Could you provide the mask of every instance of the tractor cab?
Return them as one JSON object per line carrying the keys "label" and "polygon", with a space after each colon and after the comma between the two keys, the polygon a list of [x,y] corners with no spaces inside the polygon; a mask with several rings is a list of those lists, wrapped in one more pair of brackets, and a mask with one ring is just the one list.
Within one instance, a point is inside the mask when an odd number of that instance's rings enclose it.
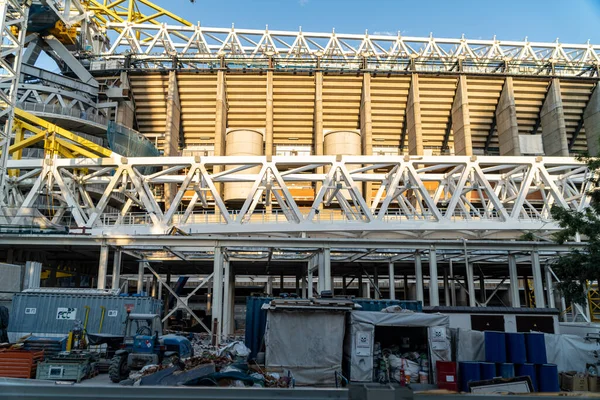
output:
{"label": "tractor cab", "polygon": [[124,339],[120,349],[115,354],[109,368],[110,379],[115,383],[127,378],[131,370],[139,370],[146,365],[170,362],[174,362],[180,358],[186,358],[193,355],[193,347],[187,338],[176,335],[162,335],[162,323],[159,315],[153,314],[138,314],[128,313],[125,323]]}

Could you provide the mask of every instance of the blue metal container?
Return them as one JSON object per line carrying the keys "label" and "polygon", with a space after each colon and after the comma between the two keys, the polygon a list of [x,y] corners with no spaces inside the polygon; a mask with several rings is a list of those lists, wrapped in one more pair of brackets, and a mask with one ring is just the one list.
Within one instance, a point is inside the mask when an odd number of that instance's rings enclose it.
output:
{"label": "blue metal container", "polygon": [[527,363],[525,364],[521,364],[515,365],[515,374],[517,377],[524,376],[529,376],[533,385],[534,391],[538,392],[537,375],[536,366],[533,364]]}
{"label": "blue metal container", "polygon": [[515,377],[515,373],[514,364],[510,363],[498,363],[497,366],[497,374],[503,378],[513,378]]}
{"label": "blue metal container", "polygon": [[493,363],[485,362],[481,362],[480,365],[480,370],[481,380],[488,380],[493,379],[496,375],[496,365]]}
{"label": "blue metal container", "polygon": [[68,334],[73,328],[76,321],[81,321],[85,326],[87,332],[117,335],[123,335],[127,311],[129,307],[133,313],[146,314],[161,314],[163,301],[149,297],[123,297],[119,296],[75,293],[18,293],[13,298],[12,311],[8,330],[9,338],[16,341],[20,337],[31,334],[44,337],[55,337]]}
{"label": "blue metal container", "polygon": [[468,383],[481,380],[481,368],[479,362],[459,362],[459,374],[460,390],[466,392],[470,391]]}
{"label": "blue metal container", "polygon": [[535,364],[547,364],[547,357],[545,343],[545,337],[543,333],[526,333],[525,336],[526,340],[527,356],[527,362]]}
{"label": "blue metal container", "polygon": [[422,312],[422,303],[419,301],[388,300],[376,300],[370,299],[356,298],[351,300],[356,304],[362,307],[359,311],[380,311],[385,308],[392,306],[399,306],[404,309],[413,311],[418,312]]}
{"label": "blue metal container", "polygon": [[506,362],[506,345],[505,332],[484,331],[485,357],[485,361],[495,363],[502,363]]}
{"label": "blue metal container", "polygon": [[538,371],[537,381],[539,385],[539,392],[551,392],[553,393],[560,392],[558,376],[558,370],[556,365],[552,364],[544,364],[538,366]]}
{"label": "blue metal container", "polygon": [[525,335],[522,333],[506,333],[506,339],[507,361],[516,364],[523,364],[527,363],[527,356],[525,342]]}

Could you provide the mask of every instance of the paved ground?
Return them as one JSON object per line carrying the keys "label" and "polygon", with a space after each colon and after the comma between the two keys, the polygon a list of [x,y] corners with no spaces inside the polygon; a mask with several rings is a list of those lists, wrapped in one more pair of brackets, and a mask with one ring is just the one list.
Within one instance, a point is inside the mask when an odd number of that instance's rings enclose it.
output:
{"label": "paved ground", "polygon": [[105,374],[100,374],[93,378],[84,380],[80,383],[77,385],[86,386],[111,386],[113,385],[118,386],[118,385],[111,382],[107,373],[103,373]]}

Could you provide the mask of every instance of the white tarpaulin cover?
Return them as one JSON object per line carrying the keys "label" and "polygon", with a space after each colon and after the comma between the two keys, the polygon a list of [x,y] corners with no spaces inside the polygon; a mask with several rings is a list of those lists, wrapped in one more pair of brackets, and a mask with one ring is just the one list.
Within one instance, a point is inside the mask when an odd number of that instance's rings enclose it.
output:
{"label": "white tarpaulin cover", "polygon": [[[586,364],[595,364],[597,361],[594,356],[594,352],[600,352],[600,345],[595,341],[590,341],[578,336],[573,335],[555,334],[545,334],[545,340],[547,357],[548,363],[556,364],[559,371],[573,371],[584,372]],[[485,361],[484,336],[483,332],[458,329],[457,332],[456,355],[457,361]]]}
{"label": "white tarpaulin cover", "polygon": [[350,366],[350,380],[358,382],[370,382],[373,378],[373,354],[375,331],[375,326],[416,327],[428,327],[428,345],[430,352],[431,367],[435,370],[435,364],[437,360],[445,361],[450,359],[451,354],[450,343],[449,317],[441,314],[431,314],[407,312],[393,313],[358,311],[352,311],[349,316],[349,326],[344,345],[344,355]]}
{"label": "white tarpaulin cover", "polygon": [[343,356],[343,344],[345,329],[345,313],[341,312],[321,311],[311,311],[303,312],[298,310],[288,311],[270,310],[267,315],[267,323],[265,335],[265,345],[266,349],[265,360],[267,368],[278,368],[291,371],[295,379],[297,385],[330,385],[335,383],[335,373],[340,372]]}

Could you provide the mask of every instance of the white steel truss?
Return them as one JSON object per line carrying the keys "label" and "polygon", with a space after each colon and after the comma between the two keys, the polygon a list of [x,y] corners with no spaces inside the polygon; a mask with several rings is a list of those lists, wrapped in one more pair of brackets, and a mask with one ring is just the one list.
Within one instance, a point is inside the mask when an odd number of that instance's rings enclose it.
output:
{"label": "white steel truss", "polygon": [[[8,86],[7,92],[0,90],[0,120],[4,121],[0,130],[0,193],[4,192],[6,184],[6,165],[9,157],[8,150],[10,143],[14,114],[14,109],[17,99],[17,87],[19,82],[22,54],[27,28],[29,6],[32,0],[0,0],[0,85]],[[6,198],[0,197],[0,208],[3,204]],[[6,222],[0,217],[0,222]]]}
{"label": "white steel truss", "polygon": [[[533,232],[541,238],[558,229],[549,212],[554,204],[579,211],[588,206],[589,171],[586,165],[572,158],[425,156],[349,156],[271,157],[191,157],[126,158],[115,156],[114,159],[83,159],[9,160],[9,169],[18,170],[20,175],[9,178],[3,201],[8,204],[3,213],[13,226],[29,225],[44,218],[49,222],[97,233],[164,234],[174,227],[193,233],[235,234],[242,233],[314,234],[328,233],[363,237],[380,233],[416,238],[470,237],[475,238],[517,238],[524,232]],[[176,184],[178,191],[167,210],[156,195],[165,184]],[[243,193],[236,206],[225,200],[218,188],[222,185],[234,185],[239,193]],[[303,201],[294,197],[297,189],[316,187],[312,201]],[[117,214],[110,205],[117,193],[126,200]],[[362,185],[368,181],[377,189],[368,195]],[[43,211],[35,208],[41,203],[47,205]],[[323,167],[326,173],[314,173]],[[87,190],[92,184],[96,191]]]}
{"label": "white steel truss", "polygon": [[229,66],[254,68],[265,67],[283,68],[364,69],[388,71],[473,72],[480,73],[503,74],[582,76],[597,76],[600,62],[600,45],[587,44],[572,44],[519,41],[488,40],[459,38],[455,39],[424,37],[392,36],[365,34],[318,33],[314,32],[262,30],[157,24],[121,22],[117,23],[107,23],[107,28],[116,34],[108,51],[100,54],[108,58],[138,61],[141,68],[155,68],[177,63],[177,67],[199,68],[203,66],[218,67],[220,58],[224,58]]}

